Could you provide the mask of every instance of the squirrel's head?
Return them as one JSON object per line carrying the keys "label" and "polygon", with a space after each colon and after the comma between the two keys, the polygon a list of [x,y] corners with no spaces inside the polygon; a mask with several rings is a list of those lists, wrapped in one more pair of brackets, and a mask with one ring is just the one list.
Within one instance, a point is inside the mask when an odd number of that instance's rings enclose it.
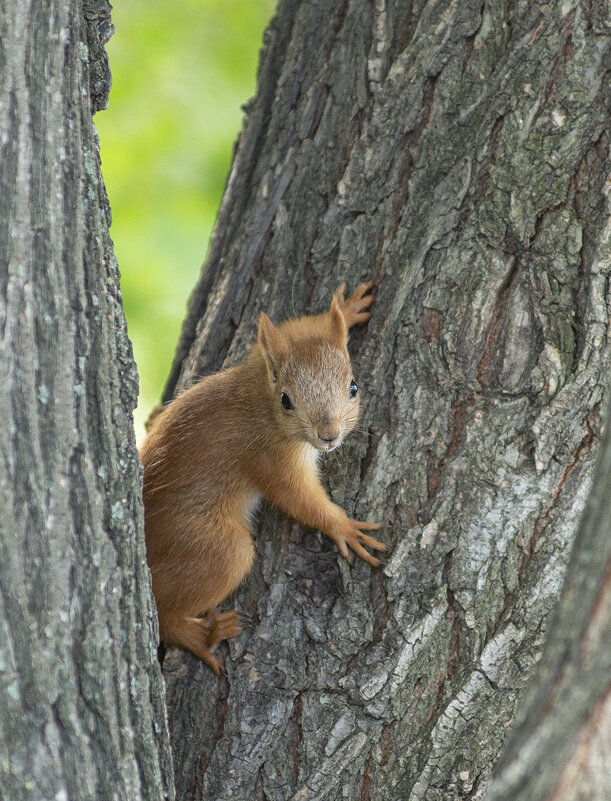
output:
{"label": "squirrel's head", "polygon": [[277,329],[263,312],[259,320],[258,340],[267,368],[270,396],[275,418],[282,430],[293,438],[307,442],[320,451],[332,451],[340,445],[343,439],[356,425],[359,413],[358,387],[353,377],[347,346],[347,326],[335,297],[328,315],[321,316],[321,332],[304,331],[299,325],[299,321]]}

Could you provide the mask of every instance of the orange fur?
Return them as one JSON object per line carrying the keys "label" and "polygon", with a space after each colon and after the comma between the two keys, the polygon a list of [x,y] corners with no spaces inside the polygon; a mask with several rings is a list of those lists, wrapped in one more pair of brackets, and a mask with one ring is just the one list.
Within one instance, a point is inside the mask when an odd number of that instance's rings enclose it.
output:
{"label": "orange fur", "polygon": [[215,614],[214,610],[240,583],[251,569],[254,554],[249,519],[261,496],[307,525],[320,530],[335,541],[343,557],[351,562],[351,549],[373,566],[380,562],[365,549],[384,550],[385,546],[361,531],[381,528],[379,524],[350,520],[343,510],[331,501],[320,483],[317,467],[318,452],[333,450],[356,425],[359,411],[358,396],[350,398],[352,374],[346,345],[348,327],[369,320],[372,295],[365,295],[372,283],[361,284],[348,300],[344,300],[345,284],[336,290],[328,313],[288,321],[278,328],[262,313],[257,340],[245,363],[206,378],[183,393],[157,415],[140,453],[144,468],[145,536],[162,641],[193,651],[218,672],[220,664],[211,652],[218,641],[239,634],[242,620],[235,611]]}

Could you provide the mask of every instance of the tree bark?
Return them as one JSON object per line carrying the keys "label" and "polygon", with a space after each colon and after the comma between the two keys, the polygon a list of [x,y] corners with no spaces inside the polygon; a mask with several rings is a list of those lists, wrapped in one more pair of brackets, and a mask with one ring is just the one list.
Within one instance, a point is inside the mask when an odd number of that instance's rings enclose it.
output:
{"label": "tree bark", "polygon": [[161,676],[153,643],[156,633],[143,537],[140,469],[133,432],[132,413],[137,393],[137,376],[122,310],[118,271],[108,231],[110,212],[99,168],[99,149],[91,112],[105,106],[111,80],[103,45],[112,32],[109,3],[103,1],[50,3],[37,0],[0,2],[0,300],[0,421],[0,621],[0,797],[12,800],[161,799],[174,797]]}
{"label": "tree bark", "polygon": [[608,797],[611,772],[611,538],[608,533],[611,516],[611,428],[607,420],[607,431],[588,502],[571,557],[561,598],[549,628],[549,635],[535,678],[527,691],[486,801],[528,801],[535,799],[554,801],[605,801]]}
{"label": "tree bark", "polygon": [[191,301],[165,399],[203,375],[243,358],[262,309],[276,319],[325,309],[338,282],[377,278],[374,317],[352,339],[353,364],[365,400],[361,431],[325,464],[331,494],[353,517],[383,521],[391,551],[384,569],[344,565],[331,543],[265,507],[257,530],[257,564],[234,604],[252,615],[252,626],[222,650],[228,676],[218,679],[192,656],[170,650],[164,664],[178,797],[182,799],[481,799],[543,645],[589,488],[608,394],[609,342],[609,209],[603,187],[609,171],[608,23],[600,4],[561,0],[545,4],[468,0],[307,2],[283,0],[265,38],[257,95],[249,105],[207,262]]}

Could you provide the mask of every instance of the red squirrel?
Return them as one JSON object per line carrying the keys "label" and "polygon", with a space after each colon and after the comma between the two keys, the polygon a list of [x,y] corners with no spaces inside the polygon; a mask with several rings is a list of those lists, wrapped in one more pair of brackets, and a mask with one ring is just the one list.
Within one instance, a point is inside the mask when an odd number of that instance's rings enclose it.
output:
{"label": "red squirrel", "polygon": [[382,524],[352,520],[330,499],[319,481],[317,460],[320,453],[333,451],[356,425],[359,414],[358,387],[353,377],[347,348],[348,328],[371,318],[372,282],[360,284],[348,300],[344,300],[345,284],[339,286],[326,313],[293,319],[276,328],[264,312],[260,316],[257,340],[244,363],[207,377],[184,392],[153,418],[140,454],[144,469],[145,538],[162,641],[193,652],[218,673],[221,666],[212,651],[220,640],[239,635],[243,621],[237,611],[214,611],[249,573],[253,562],[252,518],[261,496],[301,522],[326,534],[337,543],[341,555],[350,563],[353,551],[374,567],[380,563],[364,546],[381,552],[387,547],[362,531],[380,529]]}

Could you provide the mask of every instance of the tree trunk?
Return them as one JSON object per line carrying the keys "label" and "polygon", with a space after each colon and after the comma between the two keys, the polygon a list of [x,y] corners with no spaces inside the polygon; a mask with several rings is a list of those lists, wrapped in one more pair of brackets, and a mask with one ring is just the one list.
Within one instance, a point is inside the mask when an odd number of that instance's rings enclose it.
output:
{"label": "tree trunk", "polygon": [[222,650],[228,676],[217,679],[207,667],[183,652],[169,651],[165,665],[171,734],[179,799],[415,799],[481,798],[545,639],[589,487],[607,399],[609,298],[608,213],[603,186],[608,172],[608,25],[600,4],[561,0],[542,5],[524,2],[361,0],[306,2],[283,0],[266,36],[256,98],[250,103],[205,270],[191,300],[165,399],[201,376],[243,358],[261,309],[276,319],[324,309],[339,281],[378,280],[373,318],[351,341],[355,374],[364,391],[363,429],[324,465],[332,495],[353,517],[385,521],[384,538],[392,549],[384,569],[344,565],[332,543],[265,507],[256,538],[259,559],[234,604],[252,615],[252,626]]}
{"label": "tree trunk", "polygon": [[561,598],[553,617],[543,656],[523,701],[510,739],[503,751],[496,776],[485,801],[530,801],[535,798],[550,801],[606,801],[609,795],[609,778],[611,774],[611,538],[608,533],[611,516],[611,427],[607,420],[607,431],[592,489],[571,557]]}
{"label": "tree trunk", "polygon": [[0,319],[1,343],[0,446],[3,460],[0,472],[0,796],[8,800],[162,799],[174,797],[161,676],[156,657],[151,594],[142,533],[141,479],[131,416],[137,393],[137,378],[121,304],[119,276],[108,231],[109,207],[99,169],[99,152],[91,113],[105,105],[110,79],[103,45],[112,32],[109,4],[105,1],[49,3],[42,0],[3,0],[0,4]]}

